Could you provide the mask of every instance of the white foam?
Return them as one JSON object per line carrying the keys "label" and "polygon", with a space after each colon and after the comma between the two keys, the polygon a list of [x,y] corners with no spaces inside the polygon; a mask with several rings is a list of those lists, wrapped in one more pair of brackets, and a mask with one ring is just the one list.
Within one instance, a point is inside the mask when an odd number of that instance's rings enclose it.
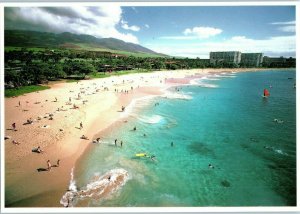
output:
{"label": "white foam", "polygon": [[140,120],[145,123],[154,124],[156,124],[163,120],[163,117],[159,115],[153,115],[151,116],[145,116],[139,117],[139,121]]}
{"label": "white foam", "polygon": [[129,116],[131,114],[132,114],[134,108],[137,107],[143,107],[147,105],[148,105],[151,100],[152,99],[158,96],[156,95],[151,95],[147,96],[139,98],[133,99],[129,105],[127,106],[126,107],[124,112],[122,112],[120,117],[123,118]]}
{"label": "white foam", "polygon": [[199,81],[202,79],[192,79],[190,82],[191,85],[199,85]]}
{"label": "white foam", "polygon": [[[106,173],[102,176],[95,176],[92,181],[87,184],[86,187],[82,188],[82,190],[78,191],[77,192],[77,188],[75,189],[69,189],[62,197],[60,201],[60,203],[66,207],[73,207],[79,199],[92,198],[96,199],[105,197],[109,196],[114,192],[116,191],[126,183],[129,178],[128,173],[125,169],[112,169]],[[73,180],[72,178],[71,181]]]}
{"label": "white foam", "polygon": [[288,154],[284,152],[280,149],[274,149],[275,152],[282,155],[288,155]]}
{"label": "white foam", "polygon": [[198,84],[198,86],[208,88],[217,88],[218,86],[219,85],[211,84],[202,82]]}
{"label": "white foam", "polygon": [[77,191],[76,182],[74,179],[74,166],[71,171],[71,178],[69,188],[70,191]]}
{"label": "white foam", "polygon": [[168,99],[178,99],[189,100],[193,99],[192,96],[182,93],[170,92],[168,91],[164,94],[160,96]]}
{"label": "white foam", "polygon": [[224,78],[235,78],[236,76],[236,75],[229,73],[221,73],[220,75],[218,74],[214,74],[213,77]]}

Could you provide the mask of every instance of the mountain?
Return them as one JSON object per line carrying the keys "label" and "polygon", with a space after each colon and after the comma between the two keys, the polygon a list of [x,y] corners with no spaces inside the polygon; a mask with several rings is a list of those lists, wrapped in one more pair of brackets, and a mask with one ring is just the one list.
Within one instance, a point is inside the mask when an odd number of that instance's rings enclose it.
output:
{"label": "mountain", "polygon": [[125,42],[121,40],[113,38],[97,38],[93,36],[89,35],[82,34],[80,35],[67,32],[57,34],[53,33],[45,32],[32,31],[12,30],[5,30],[5,47],[11,46],[16,47],[40,47],[57,48],[61,47],[70,48],[77,48],[90,50],[93,49],[102,49],[106,50],[122,51],[136,53],[143,53],[157,55],[165,56],[165,55],[157,53],[140,45],[132,43]]}

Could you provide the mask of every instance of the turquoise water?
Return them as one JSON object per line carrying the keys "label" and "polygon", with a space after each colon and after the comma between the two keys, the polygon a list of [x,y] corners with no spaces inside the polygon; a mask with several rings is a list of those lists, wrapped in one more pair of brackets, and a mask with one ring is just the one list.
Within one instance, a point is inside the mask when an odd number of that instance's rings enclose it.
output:
{"label": "turquoise water", "polygon": [[[297,76],[295,71],[271,71],[224,74],[216,76],[212,75],[206,79],[196,80],[198,84],[180,87],[179,93],[173,88],[169,89],[169,94],[176,93],[173,98],[158,97],[151,100],[138,102],[133,112],[126,119],[127,123],[121,122],[109,130],[102,136],[103,142],[99,144],[92,144],[75,168],[75,179],[78,189],[85,187],[91,180],[93,176],[103,174],[112,169],[122,168],[128,171],[130,178],[124,186],[107,198],[101,199],[84,199],[88,206],[120,207],[142,207],[179,206],[189,207],[216,206],[296,206],[296,91],[293,86]],[[150,155],[155,155],[155,160],[143,157],[137,158],[134,154],[144,152]],[[271,95],[268,99],[262,98],[263,88],[268,88]],[[114,145],[114,138],[124,142],[123,147]],[[274,122],[275,118],[285,122],[281,123]],[[131,131],[134,126],[138,127],[136,131]],[[176,99],[179,95],[183,95],[181,99]]]}

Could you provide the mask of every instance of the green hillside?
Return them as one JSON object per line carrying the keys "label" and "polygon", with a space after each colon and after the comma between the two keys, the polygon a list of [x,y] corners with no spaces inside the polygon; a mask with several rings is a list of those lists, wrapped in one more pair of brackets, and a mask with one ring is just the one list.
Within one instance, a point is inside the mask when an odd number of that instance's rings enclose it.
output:
{"label": "green hillside", "polygon": [[17,47],[46,48],[55,48],[77,49],[93,51],[105,51],[118,54],[147,57],[157,57],[166,56],[166,55],[155,52],[140,45],[135,44],[112,38],[97,38],[93,36],[87,35],[79,35],[66,32],[64,33],[57,34],[45,32],[30,31],[12,30],[5,30],[5,48]]}

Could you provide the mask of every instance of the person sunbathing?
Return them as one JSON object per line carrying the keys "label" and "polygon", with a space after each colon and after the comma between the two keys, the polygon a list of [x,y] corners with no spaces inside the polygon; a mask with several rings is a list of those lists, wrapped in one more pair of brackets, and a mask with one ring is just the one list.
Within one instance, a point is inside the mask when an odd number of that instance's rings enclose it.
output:
{"label": "person sunbathing", "polygon": [[33,122],[32,118],[28,118],[30,119],[27,119],[27,124],[32,124]]}
{"label": "person sunbathing", "polygon": [[16,145],[20,145],[20,143],[18,141],[14,140],[11,142]]}
{"label": "person sunbathing", "polygon": [[81,139],[89,140],[87,136],[83,135],[82,134]]}
{"label": "person sunbathing", "polygon": [[73,105],[74,110],[75,109],[79,109],[79,107],[74,104]]}
{"label": "person sunbathing", "polygon": [[39,147],[41,146],[38,146],[38,147],[32,150],[32,152],[41,153],[45,152]]}

